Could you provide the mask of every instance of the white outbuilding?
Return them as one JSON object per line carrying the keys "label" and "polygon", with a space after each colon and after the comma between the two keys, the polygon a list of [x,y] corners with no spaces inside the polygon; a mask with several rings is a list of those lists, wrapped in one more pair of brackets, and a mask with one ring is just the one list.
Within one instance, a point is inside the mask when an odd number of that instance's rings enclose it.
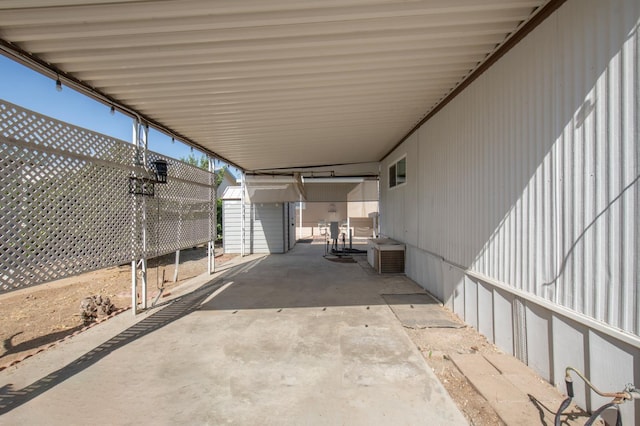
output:
{"label": "white outbuilding", "polygon": [[[238,186],[227,187],[222,197],[223,203],[223,247],[225,253],[243,253],[242,241],[244,237],[244,254],[263,253],[285,253],[295,246],[295,203],[285,202],[245,203],[243,207],[242,187]],[[244,212],[244,227],[242,221],[243,210]]]}

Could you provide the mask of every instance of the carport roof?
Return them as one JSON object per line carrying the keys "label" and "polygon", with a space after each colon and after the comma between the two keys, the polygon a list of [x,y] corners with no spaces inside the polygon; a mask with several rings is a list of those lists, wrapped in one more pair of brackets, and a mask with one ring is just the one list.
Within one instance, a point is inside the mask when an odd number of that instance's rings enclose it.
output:
{"label": "carport roof", "polygon": [[0,46],[4,54],[56,78],[126,112],[142,116],[144,120],[163,131],[248,171],[376,162],[386,154],[490,57],[547,5],[545,0],[440,0],[409,1],[367,0],[315,0],[297,1],[275,0],[7,0],[0,2]]}

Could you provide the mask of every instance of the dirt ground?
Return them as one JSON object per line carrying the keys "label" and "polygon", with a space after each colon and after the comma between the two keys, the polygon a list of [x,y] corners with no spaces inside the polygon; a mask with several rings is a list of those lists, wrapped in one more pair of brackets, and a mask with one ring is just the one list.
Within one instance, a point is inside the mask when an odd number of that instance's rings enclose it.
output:
{"label": "dirt ground", "polygon": [[[131,265],[125,265],[90,272],[30,288],[23,289],[0,295],[0,310],[2,317],[0,324],[0,337],[3,347],[0,353],[0,369],[18,361],[66,337],[82,330],[85,326],[80,314],[80,303],[86,297],[96,296],[109,297],[117,311],[131,308]],[[178,269],[178,281],[174,283],[175,255],[171,254],[148,260],[148,291],[149,305],[156,299],[164,282],[164,290],[160,299],[169,295],[172,289],[187,280],[207,271],[207,251],[205,246],[180,251],[180,263]],[[221,264],[235,256],[219,254],[216,248],[216,264]]]}
{"label": "dirt ground", "polygon": [[[475,330],[467,325],[460,328],[430,328],[420,329],[404,328],[408,335],[421,352],[425,359],[467,420],[470,425],[504,425],[493,408],[475,389],[449,358],[447,354],[462,353],[480,353],[484,354],[499,353],[498,349]],[[449,312],[451,320],[463,324],[455,315]]]}

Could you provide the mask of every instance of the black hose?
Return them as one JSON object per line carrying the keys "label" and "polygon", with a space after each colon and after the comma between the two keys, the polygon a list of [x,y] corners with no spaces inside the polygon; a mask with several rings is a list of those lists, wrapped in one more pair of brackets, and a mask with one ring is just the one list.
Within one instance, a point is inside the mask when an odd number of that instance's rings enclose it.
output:
{"label": "black hose", "polygon": [[565,379],[565,382],[567,391],[567,395],[571,398],[572,398],[576,395],[574,395],[573,383],[571,377],[567,376]]}
{"label": "black hose", "polygon": [[584,426],[591,426],[604,411],[609,408],[615,407],[617,414],[616,426],[622,426],[622,422],[619,408],[618,404],[612,402],[602,406],[595,411],[587,421]]}
{"label": "black hose", "polygon": [[556,413],[554,425],[557,426],[561,426],[562,421],[561,420],[561,416],[564,410],[568,408],[572,401],[572,396],[570,396],[564,400],[561,404],[557,412]]}

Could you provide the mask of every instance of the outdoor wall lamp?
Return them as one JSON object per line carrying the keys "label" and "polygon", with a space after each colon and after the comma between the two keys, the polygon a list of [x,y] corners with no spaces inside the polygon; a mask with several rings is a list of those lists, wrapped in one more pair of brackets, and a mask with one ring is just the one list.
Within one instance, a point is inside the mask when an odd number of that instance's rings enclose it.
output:
{"label": "outdoor wall lamp", "polygon": [[155,183],[165,184],[167,183],[168,169],[168,163],[164,160],[160,159],[153,162],[152,163],[155,169],[156,178]]}
{"label": "outdoor wall lamp", "polygon": [[159,159],[155,161],[151,162],[151,172],[154,172],[155,176],[151,178],[147,176],[143,177],[137,176],[129,176],[129,191],[131,194],[147,196],[153,197],[155,194],[155,184],[167,184],[168,170],[168,163],[164,160]]}

